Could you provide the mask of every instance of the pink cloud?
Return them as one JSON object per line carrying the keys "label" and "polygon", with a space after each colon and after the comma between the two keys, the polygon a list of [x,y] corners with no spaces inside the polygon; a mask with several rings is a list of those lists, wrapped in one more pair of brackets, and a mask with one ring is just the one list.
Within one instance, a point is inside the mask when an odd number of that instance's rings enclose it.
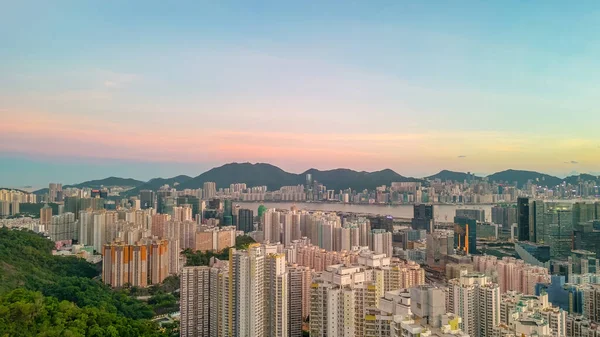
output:
{"label": "pink cloud", "polygon": [[476,170],[489,172],[510,167],[519,168],[550,168],[563,164],[555,159],[559,155],[579,158],[583,171],[585,163],[597,163],[598,148],[593,139],[570,139],[560,140],[553,137],[526,137],[511,134],[481,131],[463,132],[387,133],[289,133],[276,131],[208,130],[194,127],[190,129],[183,123],[181,128],[167,128],[160,124],[138,126],[134,124],[108,121],[88,115],[75,118],[47,113],[12,109],[0,125],[0,152],[20,153],[38,156],[52,154],[84,158],[124,159],[129,160],[182,163],[203,162],[259,161],[295,166],[328,168],[345,166],[360,169],[378,169],[389,167],[408,173],[418,170],[435,171],[442,168],[470,171]]}

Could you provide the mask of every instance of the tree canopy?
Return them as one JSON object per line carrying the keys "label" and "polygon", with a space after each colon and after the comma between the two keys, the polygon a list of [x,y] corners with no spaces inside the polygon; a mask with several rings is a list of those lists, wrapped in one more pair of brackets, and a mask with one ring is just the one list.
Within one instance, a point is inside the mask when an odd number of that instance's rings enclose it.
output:
{"label": "tree canopy", "polygon": [[[99,269],[85,260],[75,257],[52,256],[51,252],[54,247],[53,242],[31,231],[1,227],[0,232],[0,337],[13,336],[163,336],[156,324],[148,320],[154,315],[151,307],[147,304],[130,297],[127,290],[114,290],[98,281]],[[171,298],[159,298],[156,306],[163,307],[173,303]]]}
{"label": "tree canopy", "polygon": [[42,293],[19,288],[0,297],[0,336],[9,336],[13,337],[26,336],[62,337],[89,336],[105,337],[128,336],[162,336],[162,332],[158,330],[154,324],[146,320],[137,320],[120,316],[115,313],[106,311],[101,308],[88,306],[83,308],[78,307],[75,303],[67,301],[61,301],[53,297],[46,297]]}
{"label": "tree canopy", "polygon": [[[209,251],[204,252],[202,251],[197,251],[195,252],[190,249],[184,250],[183,253],[186,258],[186,266],[205,266],[209,265],[210,259],[214,257],[220,260],[229,260],[229,247],[219,252]],[[243,235],[236,237],[236,244],[234,248],[239,249],[246,249],[249,244],[257,242],[249,236]]]}

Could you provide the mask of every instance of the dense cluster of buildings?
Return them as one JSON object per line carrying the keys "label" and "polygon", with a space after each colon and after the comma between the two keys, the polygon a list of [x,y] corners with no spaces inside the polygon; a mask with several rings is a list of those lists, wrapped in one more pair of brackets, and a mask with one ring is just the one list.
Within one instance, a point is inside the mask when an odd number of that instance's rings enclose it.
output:
{"label": "dense cluster of buildings", "polygon": [[37,197],[35,194],[23,192],[24,191],[16,190],[0,189],[0,218],[10,216],[16,215],[20,213],[20,203],[37,203]]}
{"label": "dense cluster of buildings", "polygon": [[286,264],[285,255],[277,252],[277,246],[253,244],[246,250],[239,251],[231,249],[229,261],[217,261],[210,266],[185,267],[181,274],[181,321],[180,326],[181,336],[300,336],[302,331],[302,323],[307,316],[308,290],[310,282],[310,271],[306,268]]}
{"label": "dense cluster of buildings", "polygon": [[383,229],[372,229],[369,221],[365,218],[343,219],[335,213],[314,212],[291,210],[281,210],[269,209],[262,214],[260,225],[264,242],[279,243],[287,246],[303,237],[308,238],[312,244],[325,250],[339,252],[348,251],[357,246],[367,246],[377,253],[384,253],[392,257],[392,233]]}
{"label": "dense cluster of buildings", "polygon": [[567,258],[573,249],[591,250],[597,254],[600,253],[600,246],[596,244],[596,240],[600,238],[600,202],[589,203],[581,202],[548,202],[541,200],[531,200],[527,198],[520,198],[517,204],[518,215],[517,219],[518,241],[527,241],[550,246],[550,257],[554,259]]}
{"label": "dense cluster of buildings", "polygon": [[[551,191],[528,183],[523,189],[476,179],[462,182],[431,181],[427,187],[415,182],[392,183],[372,191],[332,191],[308,176],[306,185],[286,186],[271,192],[265,186],[249,187],[240,182],[221,189],[213,182],[206,182],[201,189],[179,191],[166,185],[156,191],[141,190],[137,196],[111,201],[119,189],[75,189],[52,183],[42,200],[50,203],[39,209],[39,218],[28,217],[0,219],[0,226],[33,229],[57,243],[56,255],[76,254],[94,261],[94,253],[102,255],[102,281],[113,287],[144,287],[162,282],[169,275],[181,276],[181,336],[301,336],[304,329],[313,336],[492,337],[600,337],[600,202],[547,201],[556,197],[590,196],[598,191],[584,182],[569,192],[566,185]],[[397,219],[383,215],[371,216],[337,212],[258,208],[257,212],[235,204],[236,200],[315,201],[319,200],[364,203],[415,203],[413,219]],[[230,249],[228,260],[212,259],[209,266],[185,266],[182,250],[221,252],[235,246],[237,236],[247,234],[257,242],[244,249]],[[435,216],[435,202],[498,203],[485,209],[457,208],[454,216],[440,221]],[[0,195],[0,215],[14,215],[12,203],[38,202],[25,192],[1,190]]]}
{"label": "dense cluster of buildings", "polygon": [[550,282],[549,270],[543,267],[530,265],[523,260],[512,257],[503,257],[501,260],[494,256],[473,256],[474,269],[489,276],[494,282],[498,284],[501,292],[505,293],[509,291],[516,291],[526,295],[535,295],[536,291],[536,285],[539,283],[546,283]]}
{"label": "dense cluster of buildings", "polygon": [[[407,266],[398,262],[392,262],[390,258],[365,249],[360,252],[356,261],[351,263],[328,265],[323,271],[317,271],[308,266],[288,262],[282,244],[252,244],[245,250],[231,250],[229,261],[213,261],[212,266],[190,267],[183,268],[181,279],[181,336],[301,336],[303,323],[310,316],[310,330],[317,336],[316,330],[327,336],[336,336],[336,331],[345,330],[348,336],[369,336],[367,327],[371,316],[366,310],[377,307],[386,293],[424,284],[424,273],[419,266]],[[406,272],[411,267],[414,273]],[[330,312],[324,316],[318,313]]]}
{"label": "dense cluster of buildings", "polygon": [[276,191],[268,191],[266,186],[248,187],[244,184],[232,184],[229,188],[211,189],[215,192],[211,196],[224,197],[239,201],[321,201],[351,203],[393,203],[397,204],[434,203],[490,204],[495,203],[515,203],[520,195],[529,195],[535,198],[546,199],[592,198],[600,195],[600,189],[595,181],[581,181],[574,185],[565,183],[550,189],[544,186],[542,182],[532,181],[518,188],[515,184],[490,182],[485,178],[479,178],[472,176],[464,181],[443,181],[439,179],[430,180],[427,185],[420,182],[391,182],[389,186],[381,186],[372,191],[366,190],[359,191],[350,189],[340,190],[332,190],[312,178],[311,174],[307,174],[305,185],[285,186]]}

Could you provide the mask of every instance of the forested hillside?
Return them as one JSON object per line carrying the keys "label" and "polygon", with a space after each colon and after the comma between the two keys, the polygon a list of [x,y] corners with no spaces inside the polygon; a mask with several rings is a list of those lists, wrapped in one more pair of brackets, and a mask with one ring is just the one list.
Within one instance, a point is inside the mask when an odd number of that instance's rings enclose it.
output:
{"label": "forested hillside", "polygon": [[129,296],[129,292],[125,290],[115,291],[93,278],[99,275],[98,268],[82,259],[71,257],[61,257],[50,255],[54,244],[49,240],[33,232],[24,230],[13,230],[2,227],[0,231],[0,336],[166,336],[170,335],[166,332],[159,331],[158,326],[149,320],[154,314],[150,306]]}

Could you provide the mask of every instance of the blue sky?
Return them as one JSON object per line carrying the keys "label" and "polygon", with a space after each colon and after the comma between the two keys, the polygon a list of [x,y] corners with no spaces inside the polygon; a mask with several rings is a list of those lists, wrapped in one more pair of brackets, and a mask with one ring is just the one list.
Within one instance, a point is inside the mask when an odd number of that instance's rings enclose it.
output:
{"label": "blue sky", "polygon": [[0,18],[0,115],[5,122],[0,128],[0,185],[46,184],[49,179],[69,183],[117,174],[144,179],[156,176],[195,175],[213,166],[232,161],[269,162],[296,173],[312,167],[324,169],[339,167],[369,170],[391,168],[404,175],[423,176],[444,169],[489,173],[508,168],[529,169],[560,175],[600,171],[600,118],[596,98],[600,82],[599,3],[580,1],[576,7],[560,1],[440,2],[377,1],[273,2],[234,1],[169,3],[156,1],[106,2],[77,1],[45,2],[20,1],[4,3]]}

